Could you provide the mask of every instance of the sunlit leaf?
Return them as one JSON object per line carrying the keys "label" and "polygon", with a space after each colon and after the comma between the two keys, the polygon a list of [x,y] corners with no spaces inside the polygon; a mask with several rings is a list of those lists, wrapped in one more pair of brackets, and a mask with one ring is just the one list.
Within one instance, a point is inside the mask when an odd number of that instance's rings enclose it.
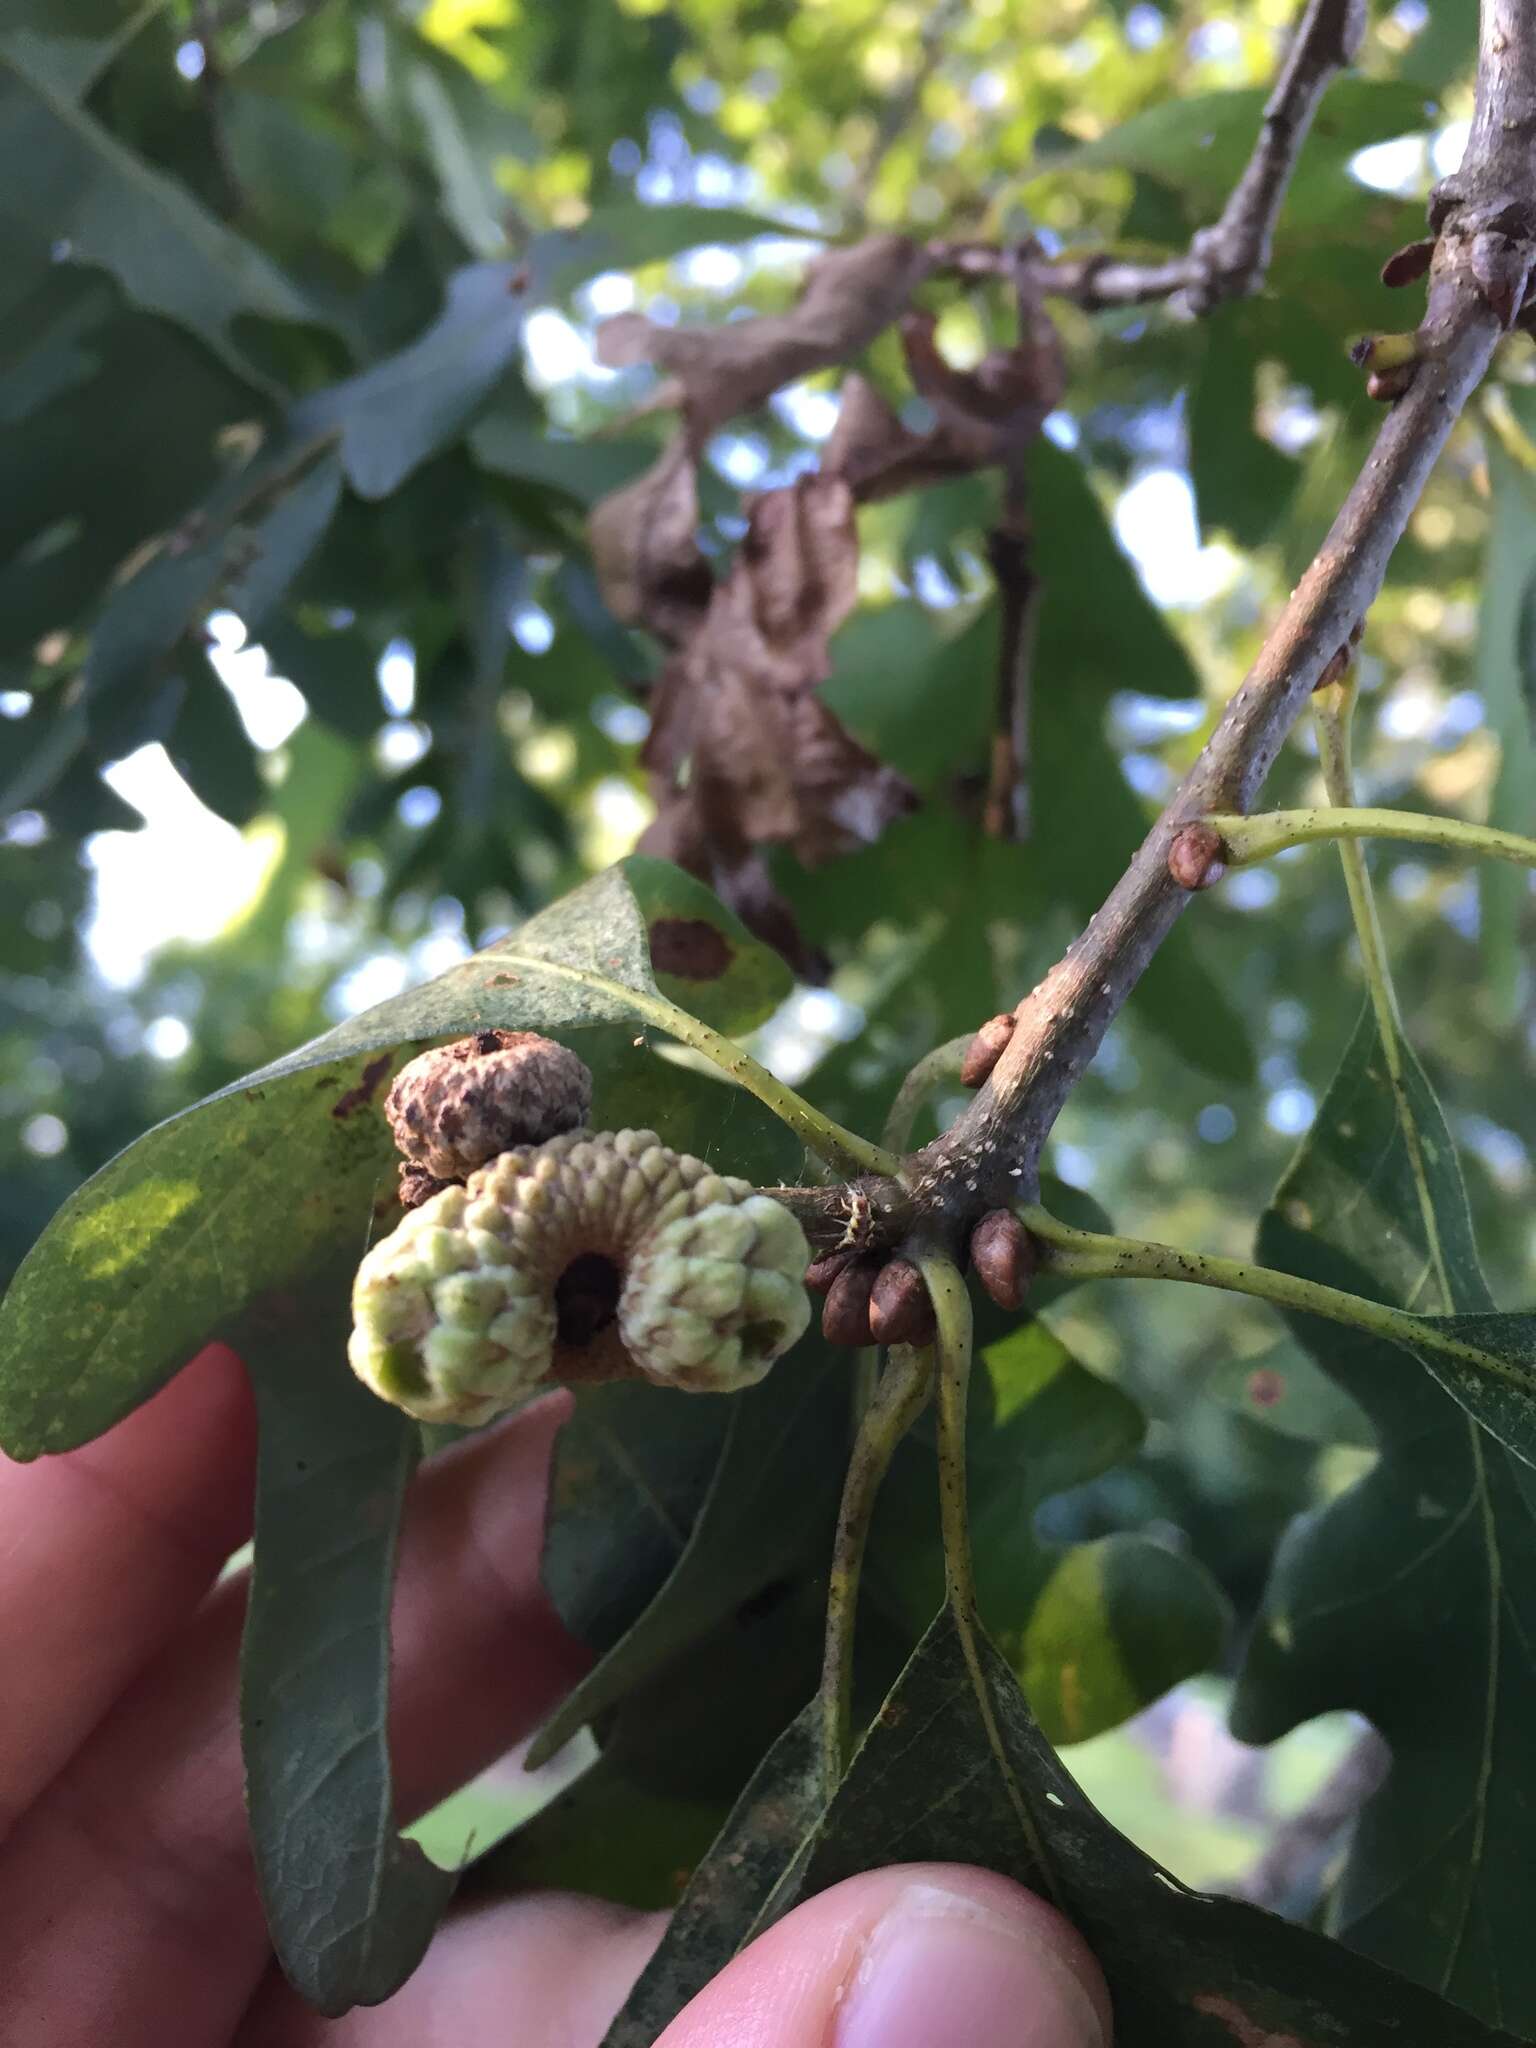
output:
{"label": "sunlit leaf", "polygon": [[[253,1299],[351,1246],[360,1257],[379,1217],[392,1213],[393,1152],[378,1106],[397,1061],[426,1041],[496,1025],[562,1034],[636,1018],[635,994],[654,993],[646,914],[622,866],[605,873],[505,940],[415,991],[378,1006],[148,1133],[80,1189],[55,1218],[0,1306],[0,1440],[14,1457],[62,1449],[95,1435],[152,1393],[203,1340]],[[707,1113],[679,1137],[729,1163],[732,1118],[751,1118],[731,1095],[660,1060],[627,1032],[608,1035],[591,1053],[610,1102],[638,1126],[688,1093]],[[643,885],[669,910],[683,903],[698,922],[709,920],[711,898],[696,884],[668,892],[647,863]],[[721,1003],[743,1021],[761,1015],[763,975],[748,968],[745,995]],[[752,944],[718,907],[712,913],[729,965]]]}

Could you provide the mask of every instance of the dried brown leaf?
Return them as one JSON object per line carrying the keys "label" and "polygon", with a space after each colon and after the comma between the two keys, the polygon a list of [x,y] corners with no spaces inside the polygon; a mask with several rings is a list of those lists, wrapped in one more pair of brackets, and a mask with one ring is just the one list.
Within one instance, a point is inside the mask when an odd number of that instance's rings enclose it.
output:
{"label": "dried brown leaf", "polygon": [[703,620],[709,605],[714,580],[695,539],[699,516],[694,464],[686,438],[678,435],[654,465],[633,483],[599,501],[588,519],[588,536],[598,581],[607,607],[624,623],[645,625],[670,644],[682,644]]}
{"label": "dried brown leaf", "polygon": [[926,249],[903,236],[888,233],[824,253],[808,267],[798,302],[787,313],[760,316],[711,328],[662,327],[633,312],[602,323],[597,336],[597,352],[601,361],[616,367],[647,361],[681,381],[686,418],[696,443],[733,416],[757,407],[782,385],[858,353],[898,316],[913,289],[932,265]]}
{"label": "dried brown leaf", "polygon": [[857,550],[852,491],[842,478],[814,474],[758,499],[750,511],[748,532],[700,630],[663,673],[653,697],[653,728],[643,757],[667,796],[686,784],[709,838],[720,838],[729,828],[749,846],[783,843],[809,864],[870,842],[914,801],[908,786],[851,738],[813,692],[829,673],[829,638],[851,611],[856,595]]}
{"label": "dried brown leaf", "polygon": [[1034,440],[1048,414],[1060,403],[1065,387],[1065,364],[1056,331],[1040,304],[1020,292],[1020,340],[1010,348],[991,351],[973,370],[959,370],[947,362],[936,345],[936,323],[931,314],[913,310],[902,319],[900,332],[909,371],[919,392],[933,407],[937,418],[933,438],[962,469],[1009,461]]}

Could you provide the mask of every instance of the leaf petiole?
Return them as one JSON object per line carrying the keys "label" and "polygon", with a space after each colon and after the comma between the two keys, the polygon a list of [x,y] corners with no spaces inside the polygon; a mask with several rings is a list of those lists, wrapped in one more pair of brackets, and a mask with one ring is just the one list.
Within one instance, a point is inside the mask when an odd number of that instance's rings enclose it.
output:
{"label": "leaf petiole", "polygon": [[653,995],[583,967],[540,956],[528,962],[539,973],[569,980],[621,997],[635,1015],[702,1054],[777,1115],[824,1162],[847,1177],[870,1173],[893,1178],[901,1163],[895,1155],[839,1125],[774,1076],[740,1046],[660,995]]}
{"label": "leaf petiole", "polygon": [[1152,1241],[1077,1230],[1036,1207],[1022,1206],[1017,1212],[1038,1245],[1040,1271],[1080,1280],[1149,1278],[1185,1282],[1242,1294],[1283,1309],[1317,1316],[1385,1340],[1416,1353],[1431,1353],[1510,1383],[1529,1394],[1533,1376],[1503,1356],[1450,1335],[1437,1321],[1270,1268],[1217,1255],[1187,1251]]}
{"label": "leaf petiole", "polygon": [[1325,841],[1347,841],[1376,838],[1437,846],[1474,857],[1487,857],[1536,868],[1536,839],[1448,817],[1365,807],[1331,805],[1261,813],[1250,816],[1215,814],[1202,820],[1222,837],[1227,865],[1242,867],[1260,862],[1292,848]]}
{"label": "leaf petiole", "polygon": [[933,1383],[932,1349],[895,1346],[866,1406],[851,1455],[840,1504],[829,1579],[823,1671],[818,1697],[826,1788],[829,1797],[847,1769],[851,1748],[851,1705],[854,1643],[858,1590],[876,1495],[897,1449],[927,1401]]}
{"label": "leaf petiole", "polygon": [[989,1679],[976,1593],[968,1511],[967,1419],[972,1357],[972,1311],[966,1284],[952,1258],[930,1251],[915,1257],[927,1285],[936,1316],[937,1408],[937,1446],[946,1594],[986,1735],[1033,1862],[1057,1905],[1063,1904],[1059,1881],[1040,1825],[1008,1756]]}

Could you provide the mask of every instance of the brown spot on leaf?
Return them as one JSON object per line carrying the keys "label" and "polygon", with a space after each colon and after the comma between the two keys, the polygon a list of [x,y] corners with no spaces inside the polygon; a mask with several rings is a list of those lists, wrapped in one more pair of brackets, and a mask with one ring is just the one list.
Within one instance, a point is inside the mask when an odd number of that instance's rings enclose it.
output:
{"label": "brown spot on leaf", "polygon": [[649,927],[649,940],[652,965],[656,971],[689,980],[714,981],[727,972],[734,957],[732,948],[722,933],[707,921],[698,919],[664,918],[655,920]]}
{"label": "brown spot on leaf", "polygon": [[343,1093],[333,1105],[331,1113],[336,1120],[344,1120],[371,1102],[380,1083],[388,1072],[392,1062],[392,1054],[385,1052],[365,1066],[358,1083]]}

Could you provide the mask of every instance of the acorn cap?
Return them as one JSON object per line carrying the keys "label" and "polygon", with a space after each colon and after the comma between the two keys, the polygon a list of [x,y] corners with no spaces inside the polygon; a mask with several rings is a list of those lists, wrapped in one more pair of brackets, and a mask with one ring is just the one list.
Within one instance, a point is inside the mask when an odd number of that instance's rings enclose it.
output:
{"label": "acorn cap", "polygon": [[403,1159],[441,1182],[459,1181],[498,1154],[518,1146],[538,1144],[583,1125],[591,1109],[592,1080],[586,1065],[567,1048],[536,1033],[489,1029],[419,1055],[399,1071],[383,1106]]}
{"label": "acorn cap", "polygon": [[423,1420],[479,1423],[520,1402],[541,1385],[638,1377],[691,1391],[731,1391],[753,1384],[803,1333],[811,1314],[802,1279],[810,1255],[800,1226],[789,1211],[742,1180],[718,1175],[702,1161],[670,1150],[650,1131],[569,1133],[538,1147],[508,1151],[415,1210],[364,1258],[353,1289],[354,1329],[347,1354],[355,1372],[381,1396]]}

